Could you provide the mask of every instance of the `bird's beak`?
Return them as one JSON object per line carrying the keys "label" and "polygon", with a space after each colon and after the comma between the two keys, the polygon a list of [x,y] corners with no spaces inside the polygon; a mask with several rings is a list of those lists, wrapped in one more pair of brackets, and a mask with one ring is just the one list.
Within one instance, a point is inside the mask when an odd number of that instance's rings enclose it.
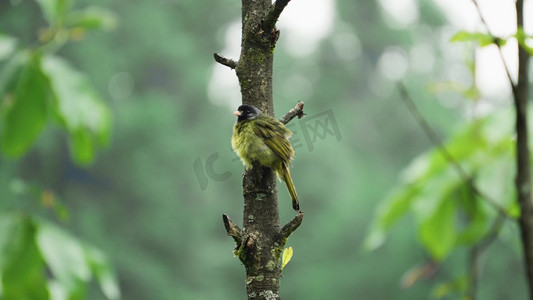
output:
{"label": "bird's beak", "polygon": [[233,114],[236,116],[241,116],[242,112],[240,111],[235,111]]}

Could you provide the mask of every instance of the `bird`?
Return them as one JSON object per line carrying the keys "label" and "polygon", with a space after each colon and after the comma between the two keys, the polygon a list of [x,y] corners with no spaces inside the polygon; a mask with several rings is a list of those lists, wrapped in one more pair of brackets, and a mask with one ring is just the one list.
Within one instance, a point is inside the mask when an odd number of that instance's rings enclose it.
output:
{"label": "bird", "polygon": [[231,141],[232,149],[240,158],[246,170],[251,169],[254,161],[265,167],[269,167],[276,173],[277,177],[282,179],[285,183],[292,201],[292,206],[295,211],[300,212],[298,197],[290,173],[291,160],[294,158],[295,153],[289,141],[292,132],[286,128],[284,124],[272,117],[265,114],[255,106],[243,104],[233,114],[238,117],[236,122],[233,127],[233,132]]}

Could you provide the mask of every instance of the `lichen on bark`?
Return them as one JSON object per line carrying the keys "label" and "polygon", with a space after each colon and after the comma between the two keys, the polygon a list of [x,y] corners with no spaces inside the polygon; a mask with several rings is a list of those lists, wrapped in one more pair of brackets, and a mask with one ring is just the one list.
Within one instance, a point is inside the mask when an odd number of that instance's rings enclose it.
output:
{"label": "lichen on bark", "polygon": [[[296,217],[282,228],[280,224],[275,174],[270,168],[261,166],[256,163],[250,169],[243,172],[243,195],[244,201],[243,224],[243,231],[224,214],[223,219],[228,235],[233,237],[237,245],[234,253],[242,262],[246,271],[246,286],[249,299],[279,299],[280,259],[283,248],[290,234],[300,225],[303,218],[303,213],[299,212]],[[272,82],[274,49],[280,32],[275,28],[275,24],[280,14],[289,1],[285,0],[279,0],[273,4],[270,0],[242,0],[242,28],[241,53],[238,62],[226,59],[215,53],[216,61],[235,70],[239,81],[243,103],[253,105],[257,107],[270,116],[274,116],[274,110],[272,94]],[[303,116],[303,102],[296,108],[299,117]]]}

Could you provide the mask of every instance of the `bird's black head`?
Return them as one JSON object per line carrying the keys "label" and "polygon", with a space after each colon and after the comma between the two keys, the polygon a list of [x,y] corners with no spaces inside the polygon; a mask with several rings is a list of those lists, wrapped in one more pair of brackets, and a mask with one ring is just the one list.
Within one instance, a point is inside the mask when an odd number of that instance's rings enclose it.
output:
{"label": "bird's black head", "polygon": [[234,113],[234,115],[238,116],[238,122],[245,120],[250,120],[255,119],[263,112],[257,108],[251,105],[248,105],[244,104],[246,105],[241,105]]}

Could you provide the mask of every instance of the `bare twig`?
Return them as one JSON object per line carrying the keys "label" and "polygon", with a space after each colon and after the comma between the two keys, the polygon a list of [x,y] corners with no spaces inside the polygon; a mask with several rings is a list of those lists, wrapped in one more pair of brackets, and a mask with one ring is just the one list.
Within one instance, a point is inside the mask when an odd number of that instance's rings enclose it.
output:
{"label": "bare twig", "polygon": [[276,2],[272,4],[269,11],[264,24],[264,31],[268,33],[269,33],[273,30],[278,19],[284,9],[290,1],[291,0],[277,0]]}
{"label": "bare twig", "polygon": [[[508,79],[512,89],[514,103],[516,115],[516,159],[517,173],[515,179],[515,183],[517,194],[517,199],[521,209],[521,213],[519,219],[519,225],[521,232],[521,238],[525,260],[528,285],[530,295],[533,299],[533,207],[531,189],[530,151],[529,146],[528,119],[527,112],[529,88],[529,55],[525,49],[518,43],[518,74],[516,84],[512,79],[509,69],[506,62],[503,57],[500,43],[495,39],[495,43],[498,47],[501,58],[504,64]],[[524,20],[523,0],[516,0],[515,7],[516,9],[517,31],[523,28]],[[495,36],[490,31],[487,24],[482,15],[478,4],[476,0],[472,0],[476,7],[482,22],[491,36]]]}
{"label": "bare twig", "polygon": [[489,231],[482,241],[480,241],[476,246],[480,252],[484,250],[486,248],[496,239],[505,220],[504,216],[500,214],[494,221]]}
{"label": "bare twig", "polygon": [[480,266],[480,259],[481,251],[477,245],[473,245],[473,246],[469,248],[468,263],[468,282],[465,293],[466,294],[464,299],[477,299],[477,290],[479,278],[478,277]]}
{"label": "bare twig", "polygon": [[424,264],[417,265],[413,267],[403,274],[401,280],[401,286],[404,288],[411,288],[414,284],[422,279],[430,279],[434,277],[439,271],[441,266],[437,261],[430,259],[423,263]]}
{"label": "bare twig", "polygon": [[479,269],[481,268],[480,263],[480,258],[483,253],[490,244],[497,238],[501,228],[505,220],[505,216],[502,214],[498,214],[497,218],[494,221],[490,229],[484,238],[471,247],[470,246],[469,269],[469,280],[470,282],[467,289],[468,299],[476,299],[478,282]]}
{"label": "bare twig", "polygon": [[237,62],[233,60],[223,57],[217,53],[214,53],[214,57],[215,61],[232,69],[235,69],[237,65]]}
{"label": "bare twig", "polygon": [[498,213],[510,218],[506,210],[495,201],[478,189],[475,185],[473,179],[462,167],[448,150],[437,134],[432,128],[424,117],[417,108],[410,96],[406,88],[402,82],[398,82],[398,88],[402,97],[408,108],[431,141],[439,150],[446,160],[451,164],[462,179],[467,183],[468,183],[473,192],[479,196],[499,212]]}
{"label": "bare twig", "polygon": [[503,53],[501,47],[501,45],[498,40],[499,40],[490,30],[488,24],[482,14],[478,3],[476,0],[472,0],[472,1],[475,6],[481,21],[490,36],[491,35],[494,39],[494,43],[498,48],[499,55],[502,62],[504,66],[505,71],[512,89],[514,94],[515,92],[516,86],[513,80],[511,75],[509,66],[504,58]]}
{"label": "bare twig", "polygon": [[283,226],[283,227],[280,232],[283,239],[287,239],[301,224],[303,219],[304,214],[300,211],[293,219]]}
{"label": "bare twig", "polygon": [[285,124],[289,123],[293,118],[297,116],[299,120],[300,119],[306,115],[303,111],[304,106],[304,102],[300,101],[296,104],[296,106],[290,110],[278,120],[284,124]]}
{"label": "bare twig", "polygon": [[225,214],[223,214],[223,220],[226,231],[229,236],[233,237],[238,247],[240,244],[241,246],[243,233],[242,230]]}

